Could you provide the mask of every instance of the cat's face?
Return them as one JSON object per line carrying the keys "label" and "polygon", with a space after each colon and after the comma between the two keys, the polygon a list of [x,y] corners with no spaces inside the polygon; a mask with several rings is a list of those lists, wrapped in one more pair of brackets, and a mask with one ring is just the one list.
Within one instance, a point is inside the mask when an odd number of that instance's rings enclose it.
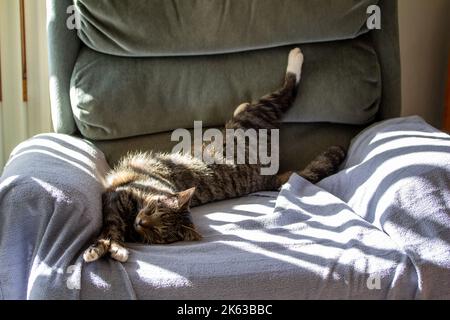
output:
{"label": "cat's face", "polygon": [[168,195],[151,197],[145,200],[142,208],[138,213],[134,222],[134,228],[143,242],[151,244],[167,244],[179,241],[194,241],[202,239],[200,234],[196,231],[191,219],[189,208],[190,202],[195,191],[195,188],[169,196]]}

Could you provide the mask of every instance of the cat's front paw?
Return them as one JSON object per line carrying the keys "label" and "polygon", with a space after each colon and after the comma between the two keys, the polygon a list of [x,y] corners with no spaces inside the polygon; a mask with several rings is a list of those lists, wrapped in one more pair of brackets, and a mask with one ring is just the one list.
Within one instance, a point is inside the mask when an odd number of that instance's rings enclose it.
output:
{"label": "cat's front paw", "polygon": [[88,263],[93,262],[101,258],[102,256],[101,252],[99,248],[95,246],[91,246],[84,252],[83,257],[84,261]]}
{"label": "cat's front paw", "polygon": [[105,255],[108,251],[112,243],[108,240],[98,240],[95,244],[91,246],[84,252],[83,257],[84,261],[88,263],[93,262],[99,259]]}
{"label": "cat's front paw", "polygon": [[303,66],[304,58],[303,54],[300,48],[296,48],[292,50],[291,49],[289,56],[287,71],[287,73],[291,73],[295,75],[297,83],[299,83],[300,82],[302,66]]}
{"label": "cat's front paw", "polygon": [[127,262],[127,261],[129,257],[129,251],[124,247],[117,243],[113,242],[109,250],[111,257],[116,260],[123,263]]}

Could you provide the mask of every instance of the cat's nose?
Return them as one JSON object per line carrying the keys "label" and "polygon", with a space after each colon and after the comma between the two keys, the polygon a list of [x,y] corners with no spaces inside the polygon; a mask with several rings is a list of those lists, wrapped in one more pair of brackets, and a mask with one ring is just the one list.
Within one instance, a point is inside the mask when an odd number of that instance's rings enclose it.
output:
{"label": "cat's nose", "polygon": [[137,218],[135,222],[135,226],[137,227],[138,226],[144,226],[144,223],[142,219],[138,218]]}

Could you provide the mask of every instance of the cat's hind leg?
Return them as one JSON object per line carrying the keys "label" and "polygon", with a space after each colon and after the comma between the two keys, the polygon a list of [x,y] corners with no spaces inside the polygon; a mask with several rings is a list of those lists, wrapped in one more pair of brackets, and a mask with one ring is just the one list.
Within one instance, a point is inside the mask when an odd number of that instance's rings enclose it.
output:
{"label": "cat's hind leg", "polygon": [[[328,149],[315,158],[305,169],[296,173],[312,183],[316,184],[327,177],[333,175],[338,171],[340,166],[345,159],[346,155],[345,149],[339,146],[333,146]],[[278,175],[277,179],[277,183],[279,187],[288,182],[289,178],[295,172],[288,172]]]}
{"label": "cat's hind leg", "polygon": [[290,51],[284,84],[279,90],[265,96],[253,103],[243,103],[235,109],[233,117],[226,125],[226,129],[273,129],[278,128],[282,117],[287,110],[292,106],[297,94],[297,88],[300,81],[302,68],[304,60],[302,52],[298,47]]}
{"label": "cat's hind leg", "polygon": [[101,234],[96,242],[85,251],[83,257],[86,262],[93,262],[105,256],[109,253],[112,258],[121,262],[125,262],[128,260],[129,252],[123,245],[124,237],[123,237],[125,225],[119,215],[113,214],[117,211],[112,210],[111,203],[107,203],[104,209],[104,226]]}
{"label": "cat's hind leg", "polygon": [[249,103],[244,103],[242,104],[235,109],[233,116],[235,117],[239,115],[241,113],[246,111],[247,109],[251,104]]}
{"label": "cat's hind leg", "polygon": [[304,57],[302,51],[298,48],[294,48],[296,49],[291,50],[289,54],[287,70],[287,74],[294,74],[296,79],[296,84],[299,84],[301,77],[302,68],[304,60]]}
{"label": "cat's hind leg", "polygon": [[346,150],[339,146],[332,146],[313,160],[306,168],[299,173],[299,175],[306,179],[315,184],[328,177],[338,172],[340,166],[346,158]]}

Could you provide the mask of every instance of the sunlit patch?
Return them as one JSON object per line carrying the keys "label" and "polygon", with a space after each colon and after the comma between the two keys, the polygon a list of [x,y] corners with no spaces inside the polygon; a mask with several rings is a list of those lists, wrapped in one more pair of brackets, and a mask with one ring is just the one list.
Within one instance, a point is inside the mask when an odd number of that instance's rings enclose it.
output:
{"label": "sunlit patch", "polygon": [[[96,148],[91,142],[77,138],[72,136],[53,133],[47,133],[38,135],[33,139],[40,139],[48,141],[52,141],[49,138],[56,140],[55,143],[59,145],[61,144],[56,141],[70,145],[70,146],[83,151],[83,153],[87,154],[95,158],[104,159],[104,154],[98,150]],[[87,145],[92,148],[86,148],[86,144]]]}
{"label": "sunlit patch", "polygon": [[226,214],[222,213],[212,213],[207,215],[207,218],[210,220],[219,222],[232,223],[240,222],[249,219],[249,217],[248,216],[235,213],[230,213]]}
{"label": "sunlit patch", "polygon": [[96,287],[100,289],[106,290],[111,289],[111,284],[110,284],[105,280],[98,275],[90,271],[88,275],[90,279],[90,283],[91,283]]}
{"label": "sunlit patch", "polygon": [[[50,149],[65,155],[88,165],[92,166],[93,164],[92,160],[81,153],[74,150],[66,147],[61,144],[51,140],[44,138],[42,135],[40,139],[39,136],[35,138],[22,143],[13,151],[12,155],[13,157],[18,154],[25,149],[32,148],[36,148],[40,146]],[[81,142],[77,147],[83,150],[86,149],[86,145],[83,146],[83,142]],[[64,140],[63,142],[69,142]]]}
{"label": "sunlit patch", "polygon": [[390,138],[415,138],[413,139],[422,138],[437,138],[435,137],[441,138],[445,140],[450,140],[450,138],[447,134],[440,132],[436,132],[414,131],[395,131],[391,132],[383,132],[377,133],[370,143],[368,144],[371,145],[381,140],[384,140]]}
{"label": "sunlit patch", "polygon": [[65,193],[59,189],[52,185],[48,183],[43,181],[36,178],[31,178],[31,180],[35,182],[41,187],[55,199],[69,201],[69,199]]}
{"label": "sunlit patch", "polygon": [[268,206],[260,204],[240,204],[232,207],[233,210],[238,210],[244,212],[261,212],[262,215],[268,211]]}
{"label": "sunlit patch", "polygon": [[139,279],[143,280],[147,283],[151,285],[156,288],[175,287],[191,287],[192,283],[185,277],[172,271],[165,269],[161,267],[140,261],[136,261],[138,267],[136,271],[139,276]]}
{"label": "sunlit patch", "polygon": [[[298,267],[305,269],[325,279],[326,275],[330,268],[321,265],[317,263],[313,263],[302,259],[298,259],[294,257],[290,254],[284,254],[277,250],[269,250],[262,248],[258,245],[246,242],[241,242],[228,241],[224,242],[220,242],[227,245],[243,251],[271,258],[277,261],[281,261],[292,265]],[[320,247],[314,247],[315,250],[314,255],[320,256],[325,258],[327,257],[326,250],[322,251]]]}
{"label": "sunlit patch", "polygon": [[133,167],[144,168],[146,168],[148,165],[148,158],[146,157],[133,157],[129,165]]}
{"label": "sunlit patch", "polygon": [[[381,154],[389,152],[399,152],[408,148],[412,148],[411,152],[404,151],[403,155],[417,158],[421,156],[419,152],[421,148],[424,148],[424,152],[428,153],[433,152],[431,148],[434,146],[443,149],[443,153],[447,153],[449,152],[444,150],[450,146],[450,137],[444,133],[431,133],[415,131],[397,131],[393,132],[385,132],[377,133],[368,143],[368,145],[371,149],[364,158],[358,161],[362,163],[372,159]],[[377,143],[380,145],[374,147]]]}
{"label": "sunlit patch", "polygon": [[0,189],[8,187],[14,183],[19,177],[20,179],[20,176],[13,176],[9,177],[4,180],[0,183]]}
{"label": "sunlit patch", "polygon": [[10,160],[11,163],[13,161],[20,157],[34,153],[41,154],[60,160],[67,163],[80,170],[97,180],[98,178],[93,172],[87,169],[83,166],[76,162],[68,159],[61,156],[59,156],[52,152],[39,149],[33,149],[29,150],[23,151],[13,156]]}
{"label": "sunlit patch", "polygon": [[30,274],[28,279],[27,292],[27,297],[30,297],[32,293],[31,291],[35,286],[35,284],[38,278],[47,278],[49,279],[55,275],[53,274],[64,275],[66,270],[61,269],[63,268],[52,267],[43,262],[39,257],[36,257],[33,263]]}
{"label": "sunlit patch", "polygon": [[308,196],[302,196],[302,203],[306,205],[309,205],[314,206],[316,205],[321,206],[325,206],[338,205],[342,202],[336,198],[335,198],[325,191],[320,191],[315,194],[316,195]]}

